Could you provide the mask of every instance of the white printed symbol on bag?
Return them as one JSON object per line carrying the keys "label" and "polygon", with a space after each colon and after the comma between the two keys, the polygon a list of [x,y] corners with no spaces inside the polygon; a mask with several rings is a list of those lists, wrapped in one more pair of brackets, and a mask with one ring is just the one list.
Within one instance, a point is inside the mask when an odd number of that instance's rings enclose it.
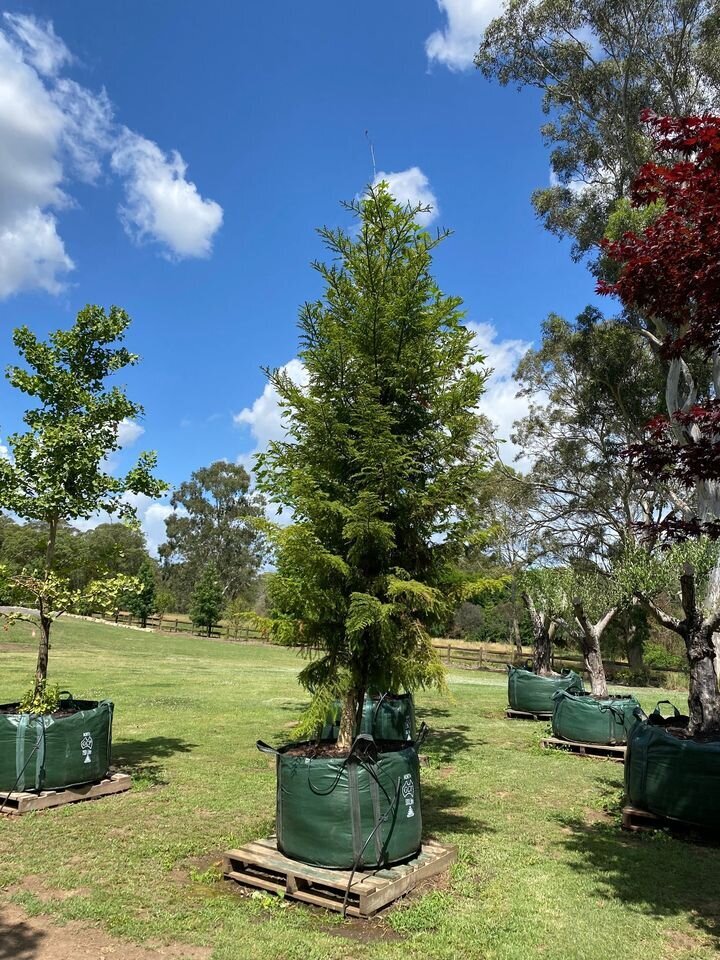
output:
{"label": "white printed symbol on bag", "polygon": [[93,739],[90,732],[85,732],[82,737],[80,744],[81,750],[84,757],[84,763],[89,764],[91,761],[91,756],[93,744]]}
{"label": "white printed symbol on bag", "polygon": [[402,792],[407,809],[407,818],[414,818],[415,788],[411,774],[406,774],[404,780],[402,787]]}

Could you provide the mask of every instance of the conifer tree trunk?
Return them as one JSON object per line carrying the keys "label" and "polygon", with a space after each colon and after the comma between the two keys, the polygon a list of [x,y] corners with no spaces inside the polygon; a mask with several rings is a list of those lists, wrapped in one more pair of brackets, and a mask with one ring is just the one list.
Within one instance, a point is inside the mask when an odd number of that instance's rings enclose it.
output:
{"label": "conifer tree trunk", "polygon": [[355,733],[358,723],[359,704],[361,704],[364,697],[359,697],[356,689],[350,689],[343,700],[339,730],[337,742],[337,747],[338,751],[344,754],[349,752],[355,738]]}

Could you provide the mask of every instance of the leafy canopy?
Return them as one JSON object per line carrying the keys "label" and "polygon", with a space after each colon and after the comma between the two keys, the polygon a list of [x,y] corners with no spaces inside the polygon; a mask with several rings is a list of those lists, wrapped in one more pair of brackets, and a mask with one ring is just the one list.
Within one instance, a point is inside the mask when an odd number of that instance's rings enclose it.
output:
{"label": "leafy canopy", "polygon": [[104,380],[138,361],[138,357],[116,342],[122,341],[131,318],[117,306],[107,313],[99,306],[85,306],[70,329],[53,331],[46,342],[41,340],[26,327],[15,329],[12,340],[28,366],[9,366],[6,374],[10,384],[37,402],[23,417],[28,431],[8,436],[11,458],[0,460],[0,507],[16,513],[21,517],[57,525],[59,521],[87,518],[101,510],[127,519],[135,516],[134,508],[124,497],[129,493],[158,497],[167,487],[151,475],[157,461],[154,453],[142,453],[134,467],[122,478],[107,471],[107,457],[119,449],[118,428],[122,421],[142,416],[142,407],[128,398],[121,386],[107,387]]}
{"label": "leafy canopy", "polygon": [[307,373],[307,385],[296,384],[280,369],[267,373],[280,398],[288,434],[258,458],[259,486],[276,502],[293,510],[293,526],[274,530],[277,572],[270,585],[275,638],[320,652],[301,673],[301,681],[320,701],[343,694],[355,708],[366,689],[395,690],[442,683],[442,669],[431,645],[428,627],[445,617],[450,596],[457,589],[456,564],[474,527],[476,491],[487,461],[476,409],[487,376],[469,330],[462,324],[461,301],[442,292],[431,274],[432,254],[448,233],[428,234],[415,221],[422,208],[396,204],[383,183],[348,207],[358,219],[357,231],[323,228],[319,232],[333,260],[314,264],[325,285],[323,300],[305,304],[300,313],[301,359]]}

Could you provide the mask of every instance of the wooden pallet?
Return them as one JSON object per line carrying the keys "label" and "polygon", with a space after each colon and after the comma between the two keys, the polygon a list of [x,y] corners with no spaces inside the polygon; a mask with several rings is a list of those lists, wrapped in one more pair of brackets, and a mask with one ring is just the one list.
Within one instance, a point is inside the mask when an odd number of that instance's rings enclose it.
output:
{"label": "wooden pallet", "polygon": [[511,708],[506,708],[506,718],[511,719],[533,720],[540,721],[547,721],[552,719],[552,712],[530,712],[515,710]]}
{"label": "wooden pallet", "polygon": [[710,828],[683,820],[655,814],[627,804],[622,810],[622,829],[633,832],[644,832],[658,830],[666,830],[676,835],[707,841],[716,844],[720,841],[720,827]]}
{"label": "wooden pallet", "polygon": [[598,744],[572,741],[554,737],[548,737],[541,740],[541,745],[546,748],[564,750],[582,756],[607,759],[620,763],[624,763],[627,748],[623,745]]}
{"label": "wooden pallet", "polygon": [[[351,871],[326,869],[289,859],[278,852],[275,837],[252,842],[240,848],[227,851],[224,856],[223,872],[225,877],[243,884],[274,892],[301,901],[336,911],[342,911],[346,891],[351,878]],[[345,913],[355,917],[367,918],[416,887],[422,881],[446,870],[456,858],[457,849],[432,842],[423,843],[421,853],[407,863],[385,869],[357,870],[352,880]]]}
{"label": "wooden pallet", "polygon": [[0,807],[6,815],[15,816],[86,800],[90,800],[126,791],[131,788],[132,780],[128,774],[116,773],[100,782],[61,789],[44,791],[34,793],[26,792],[0,792]]}

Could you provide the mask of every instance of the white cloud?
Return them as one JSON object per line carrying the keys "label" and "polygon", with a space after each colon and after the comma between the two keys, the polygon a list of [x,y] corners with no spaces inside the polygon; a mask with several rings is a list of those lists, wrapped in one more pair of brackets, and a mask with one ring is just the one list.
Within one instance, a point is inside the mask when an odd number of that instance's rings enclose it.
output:
{"label": "white cloud", "polygon": [[125,447],[131,445],[145,432],[144,427],[135,421],[125,418],[118,424],[117,439],[120,447]]}
{"label": "white cloud", "polygon": [[[274,387],[268,383],[261,394],[250,407],[246,407],[232,418],[237,425],[248,427],[255,442],[255,453],[266,449],[271,440],[282,440],[287,433],[283,422],[278,393]],[[307,370],[299,359],[294,358],[281,368],[298,386],[305,386],[308,381]],[[250,462],[251,454],[245,454],[243,462]]]}
{"label": "white cloud", "polygon": [[215,201],[203,199],[194,183],[185,179],[187,166],[177,151],[168,156],[153,142],[125,128],[113,150],[111,163],[114,170],[125,179],[126,203],[121,209],[121,218],[128,234],[139,241],[153,240],[167,247],[176,258],[208,257],[212,248],[212,238],[222,223],[223,210]]}
{"label": "white cloud", "polygon": [[437,0],[438,7],[447,19],[445,25],[427,38],[425,45],[427,55],[430,62],[437,62],[446,66],[452,71],[460,71],[472,67],[475,54],[478,50],[485,30],[489,23],[502,12],[503,0]]}
{"label": "white cloud", "polygon": [[131,163],[127,173],[129,202],[125,217],[132,216],[131,187],[139,196],[144,188],[148,197],[144,221],[133,224],[136,230],[159,241],[175,257],[208,255],[210,239],[222,219],[222,209],[212,201],[202,200],[195,186],[184,179],[185,165],[175,152],[168,160],[157,145],[114,124],[112,106],[105,90],[95,93],[59,73],[74,59],[51,25],[26,15],[6,15],[0,18],[0,299],[25,290],[40,289],[54,295],[61,291],[74,264],[59,233],[58,214],[74,204],[66,189],[73,177],[92,184],[102,182],[103,165],[114,150],[126,151],[132,138],[157,158],[154,180],[147,167]]}
{"label": "white cloud", "polygon": [[64,43],[55,33],[51,22],[43,24],[31,15],[19,15],[4,13],[4,18],[16,36],[23,51],[25,59],[41,74],[54,77],[63,66],[72,62],[72,55]]}
{"label": "white cloud", "polygon": [[[128,493],[124,495],[123,500],[135,507],[142,532],[145,536],[148,550],[153,556],[157,556],[158,548],[166,539],[165,519],[174,511],[170,505],[159,500],[155,500],[143,494],[136,494]],[[71,525],[83,532],[92,529],[103,523],[118,522],[117,518],[103,511],[95,514],[88,518],[74,520]]]}
{"label": "white cloud", "polygon": [[528,413],[528,397],[517,397],[518,385],[512,378],[519,361],[531,346],[530,342],[518,339],[498,339],[498,332],[492,323],[467,322],[467,326],[475,335],[474,348],[486,357],[486,366],[493,371],[486,385],[486,390],[479,405],[479,410],[491,420],[496,429],[496,436],[506,442],[500,444],[500,455],[503,461],[521,470],[529,468],[529,462],[522,458],[515,460],[521,450],[509,440],[513,424]]}
{"label": "white cloud", "polygon": [[439,214],[439,208],[437,199],[431,188],[428,178],[419,167],[414,166],[405,170],[396,172],[379,171],[373,181],[373,186],[385,180],[388,184],[390,192],[396,201],[404,205],[408,203],[413,206],[419,204],[432,207],[430,211],[418,215],[417,222],[424,226],[428,225],[436,219]]}

